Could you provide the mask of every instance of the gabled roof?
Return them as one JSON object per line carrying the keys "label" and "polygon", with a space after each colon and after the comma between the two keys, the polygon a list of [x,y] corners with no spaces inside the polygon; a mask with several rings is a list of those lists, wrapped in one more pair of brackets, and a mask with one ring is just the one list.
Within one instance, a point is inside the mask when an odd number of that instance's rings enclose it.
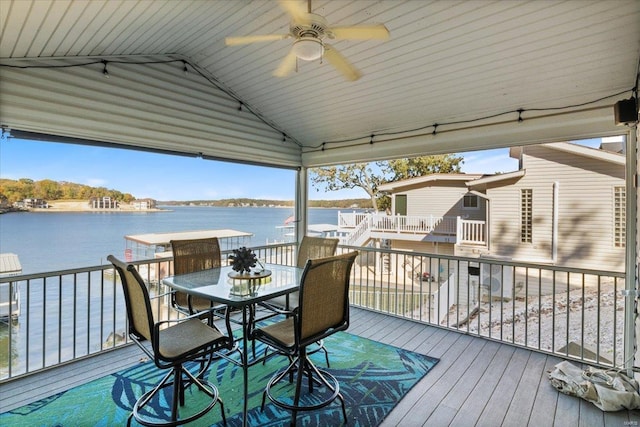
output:
{"label": "gabled roof", "polygon": [[[561,142],[555,143],[547,143],[542,145],[549,148],[568,153],[600,160],[623,166],[626,164],[624,154],[616,153],[606,150],[593,148],[573,143]],[[522,151],[525,147],[511,147],[509,151],[510,157],[518,159]]]}
{"label": "gabled roof", "polygon": [[480,185],[482,185],[519,178],[526,174],[526,170],[522,169],[517,171],[492,175],[487,175],[477,179],[467,182],[467,187],[474,187]]}
{"label": "gabled roof", "polygon": [[474,180],[484,175],[478,174],[450,173],[443,174],[437,173],[423,176],[404,180],[387,183],[379,186],[378,191],[396,191],[402,188],[414,186],[422,184],[441,182],[459,182],[464,183],[470,180]]}

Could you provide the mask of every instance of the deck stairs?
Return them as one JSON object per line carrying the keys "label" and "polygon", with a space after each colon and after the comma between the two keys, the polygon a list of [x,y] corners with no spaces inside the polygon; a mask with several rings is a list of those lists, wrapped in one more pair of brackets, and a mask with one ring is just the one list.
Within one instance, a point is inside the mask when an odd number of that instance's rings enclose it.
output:
{"label": "deck stairs", "polygon": [[368,216],[364,216],[360,222],[356,225],[354,229],[345,236],[340,239],[340,244],[350,246],[364,246],[371,238],[371,223]]}

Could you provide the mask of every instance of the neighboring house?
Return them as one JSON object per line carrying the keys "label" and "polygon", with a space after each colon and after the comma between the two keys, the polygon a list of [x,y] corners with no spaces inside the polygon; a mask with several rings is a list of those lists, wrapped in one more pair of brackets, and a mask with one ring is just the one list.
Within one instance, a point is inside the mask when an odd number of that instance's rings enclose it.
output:
{"label": "neighboring house", "polygon": [[581,268],[624,271],[625,249],[625,156],[619,153],[567,143],[552,143],[510,148],[511,157],[519,159],[521,176],[507,174],[478,179],[468,183],[470,189],[486,195],[489,204],[488,231],[488,253],[520,260],[554,264]]}
{"label": "neighboring house", "polygon": [[[560,265],[578,268],[624,271],[625,246],[625,156],[617,146],[607,146],[611,151],[590,148],[570,143],[550,143],[510,148],[510,156],[520,160],[519,171],[494,175],[436,174],[381,185],[378,189],[392,196],[392,216],[369,215],[366,220],[357,218],[349,237],[352,243],[362,244],[378,239],[392,249],[420,251],[437,254],[475,257],[482,256]],[[348,221],[341,220],[342,232],[349,232]]]}
{"label": "neighboring house", "polygon": [[[433,174],[401,181],[393,182],[379,186],[379,191],[389,193],[392,197],[392,208],[393,218],[386,220],[393,222],[391,226],[379,231],[372,231],[371,237],[376,238],[391,239],[392,249],[423,251],[440,254],[455,255],[456,221],[458,217],[473,220],[486,220],[486,200],[468,192],[467,182],[480,178],[481,174],[453,174]],[[394,227],[396,232],[389,231]]]}
{"label": "neighboring house", "polygon": [[22,202],[22,207],[27,208],[38,208],[45,209],[49,207],[47,201],[42,199],[34,198],[25,198]]}
{"label": "neighboring house", "polygon": [[89,201],[89,205],[91,209],[119,209],[119,203],[118,201],[107,196],[102,197],[92,197]]}
{"label": "neighboring house", "polygon": [[146,199],[140,199],[134,200],[131,204],[132,208],[135,210],[144,210],[155,209],[156,207],[156,200],[148,198],[144,198]]}

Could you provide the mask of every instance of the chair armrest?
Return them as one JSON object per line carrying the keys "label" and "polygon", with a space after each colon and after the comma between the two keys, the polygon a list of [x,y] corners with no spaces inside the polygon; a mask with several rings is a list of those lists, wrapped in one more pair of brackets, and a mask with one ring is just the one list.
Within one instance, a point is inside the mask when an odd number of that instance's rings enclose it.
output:
{"label": "chair armrest", "polygon": [[160,298],[165,297],[165,296],[173,294],[175,292],[174,290],[170,290],[170,291],[164,293],[151,296],[150,295],[150,300],[154,300]]}
{"label": "chair armrest", "polygon": [[264,302],[257,303],[261,306],[265,308],[278,314],[288,315],[288,316],[292,315],[296,315],[298,309],[297,307],[291,310],[286,310],[263,301]]}
{"label": "chair armrest", "polygon": [[159,321],[158,322],[154,324],[154,330],[158,330],[159,331],[163,325],[167,325],[174,324],[190,320],[191,319],[195,319],[202,320],[200,316],[203,314],[201,313],[195,313],[195,314],[180,318],[176,319],[170,319]]}

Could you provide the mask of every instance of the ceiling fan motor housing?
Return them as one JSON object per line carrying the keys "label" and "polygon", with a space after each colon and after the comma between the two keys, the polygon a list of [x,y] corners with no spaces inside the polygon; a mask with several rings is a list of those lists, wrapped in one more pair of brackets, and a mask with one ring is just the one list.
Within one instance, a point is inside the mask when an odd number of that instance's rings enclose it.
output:
{"label": "ceiling fan motor housing", "polygon": [[320,39],[324,38],[326,36],[330,36],[327,31],[328,23],[325,18],[319,15],[311,13],[307,13],[308,21],[304,23],[296,22],[291,22],[290,27],[290,32],[292,36],[298,38],[311,36]]}

